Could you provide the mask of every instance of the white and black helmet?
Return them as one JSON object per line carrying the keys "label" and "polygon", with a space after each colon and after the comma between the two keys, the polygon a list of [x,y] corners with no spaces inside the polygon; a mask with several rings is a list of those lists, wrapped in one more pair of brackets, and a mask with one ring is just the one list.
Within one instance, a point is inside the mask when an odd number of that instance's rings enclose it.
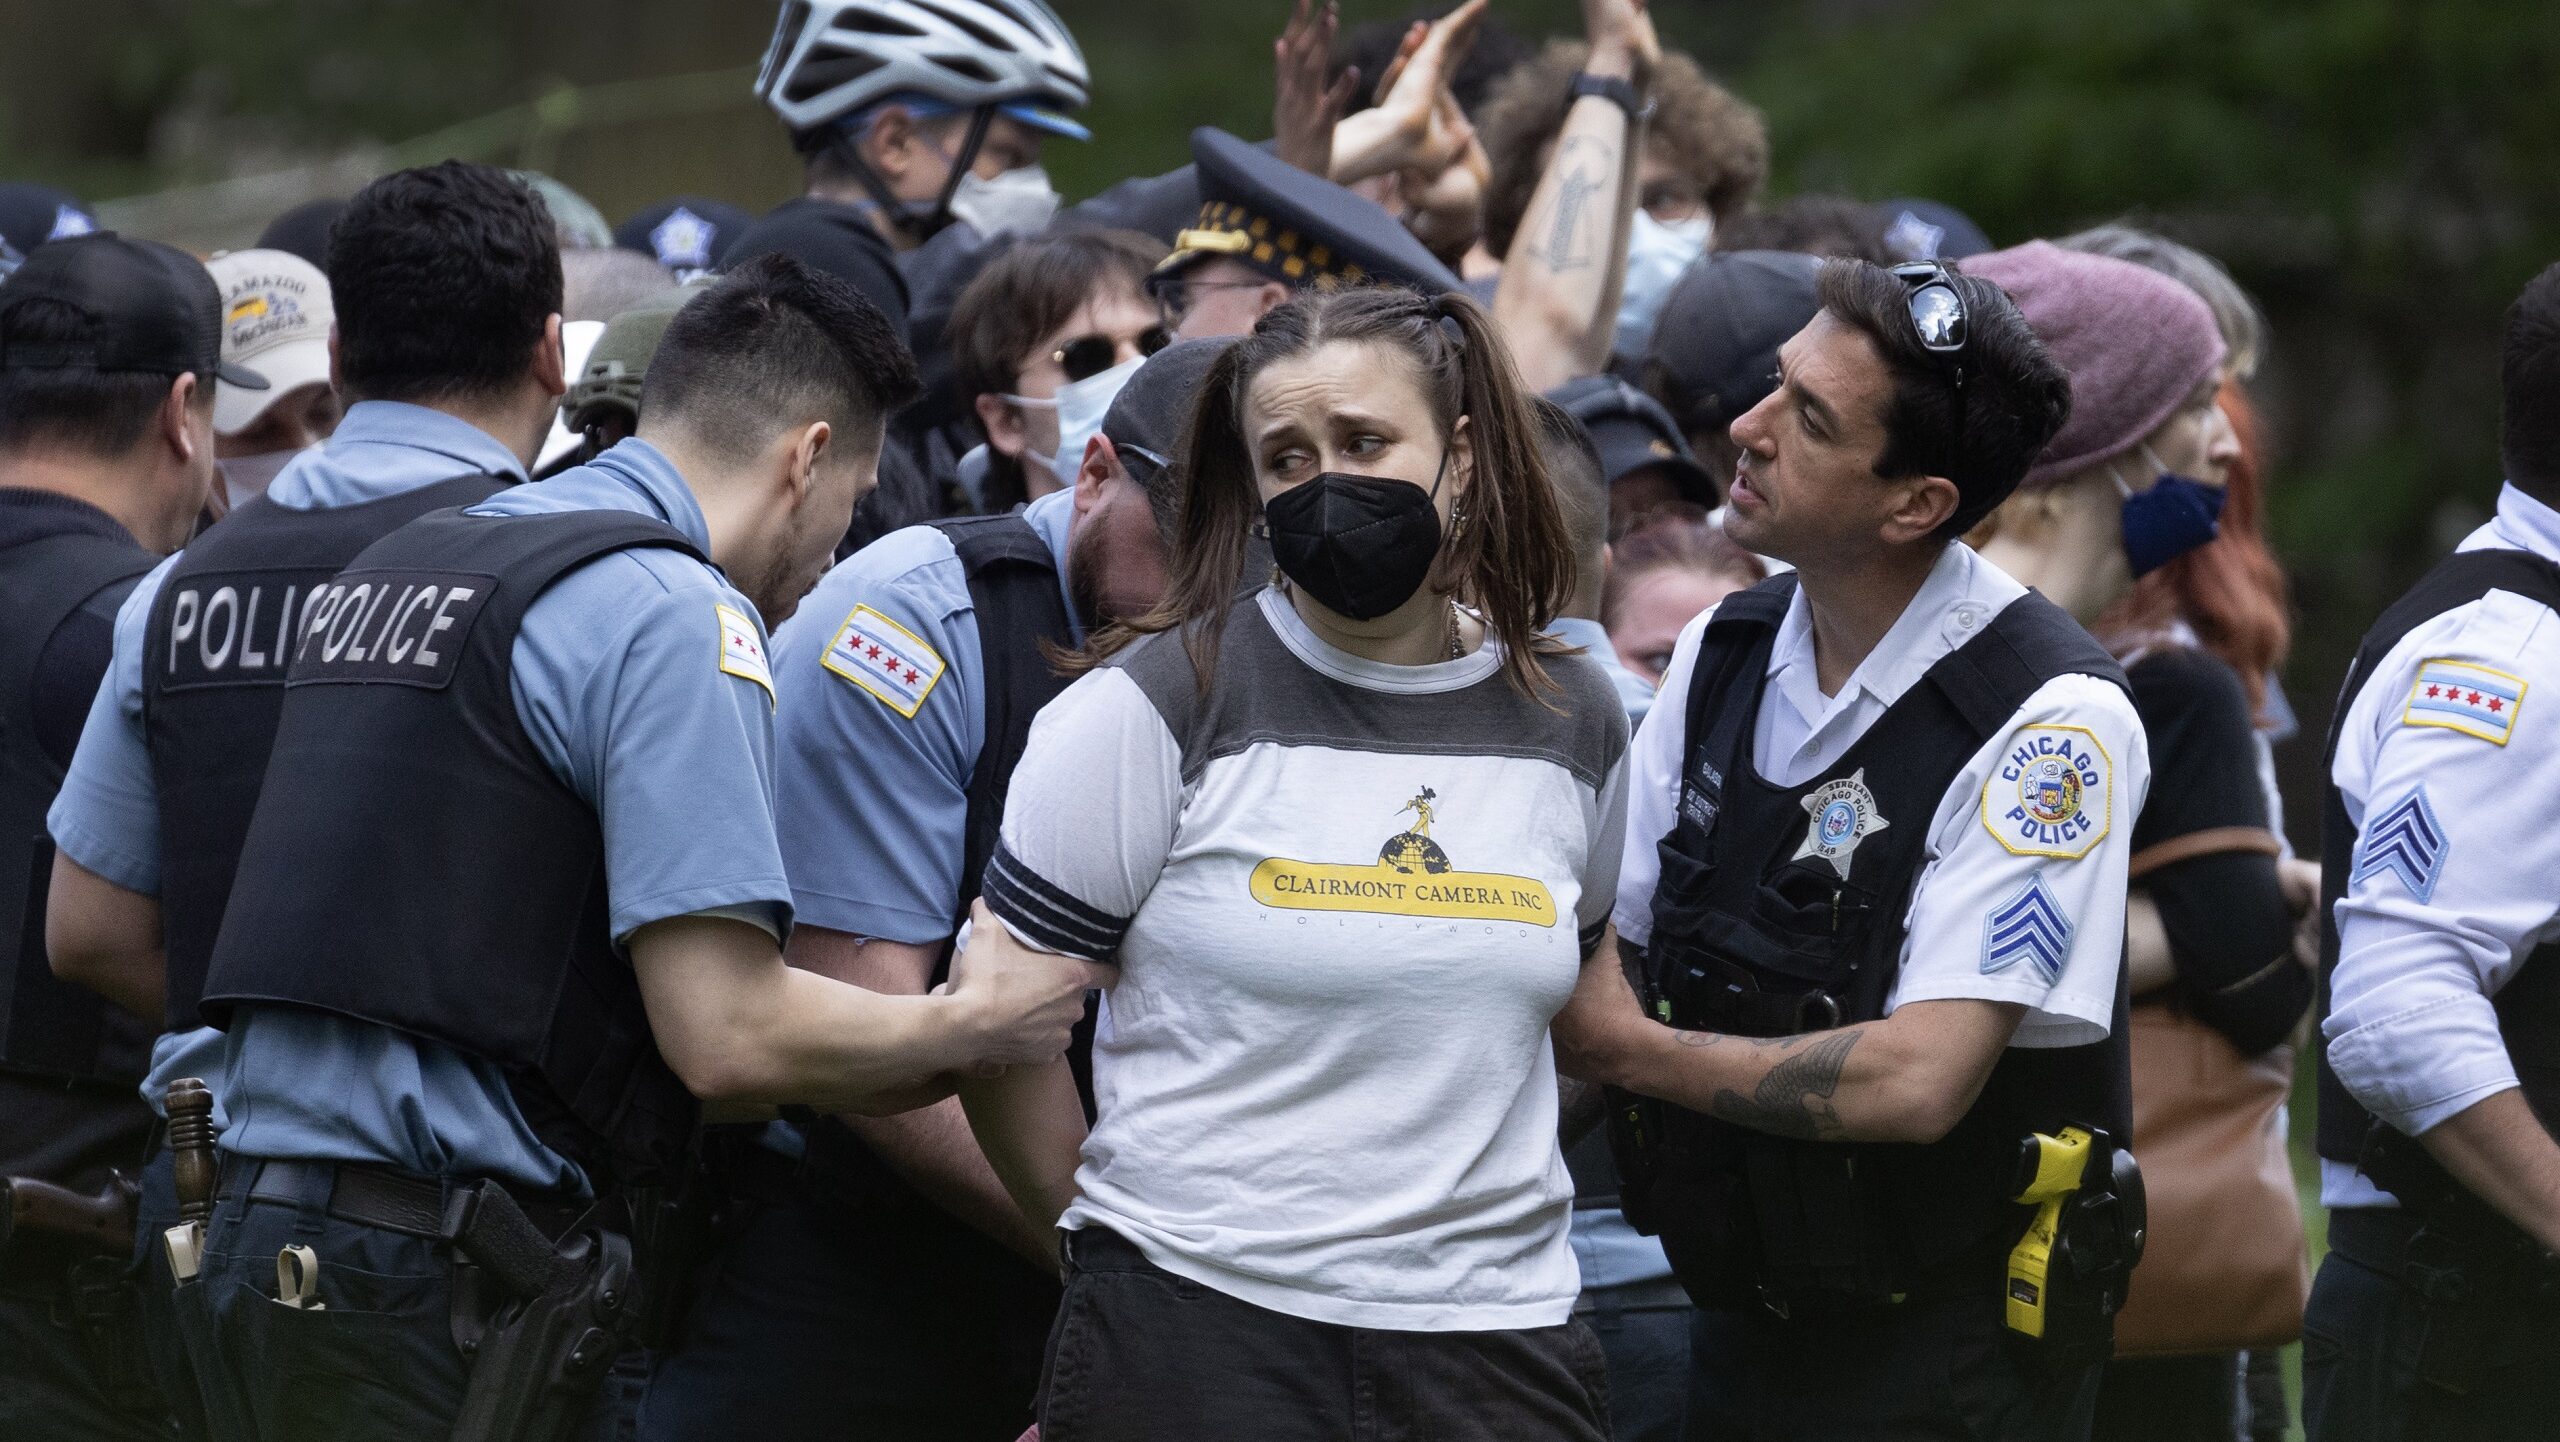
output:
{"label": "white and black helmet", "polygon": [[755,89],[795,133],[808,132],[892,98],[917,98],[964,110],[1000,106],[1055,112],[1077,110],[1087,102],[1090,82],[1086,62],[1067,27],[1042,0],[786,0]]}

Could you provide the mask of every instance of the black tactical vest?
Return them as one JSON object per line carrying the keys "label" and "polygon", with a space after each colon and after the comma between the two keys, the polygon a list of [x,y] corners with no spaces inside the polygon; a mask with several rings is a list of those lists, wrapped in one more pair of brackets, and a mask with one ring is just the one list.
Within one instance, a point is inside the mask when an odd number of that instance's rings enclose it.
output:
{"label": "black tactical vest", "polygon": [[44,937],[46,901],[54,853],[45,821],[64,774],[35,736],[33,706],[36,672],[46,646],[60,627],[101,591],[144,574],[159,559],[128,538],[81,529],[34,537],[0,553],[0,743],[0,984],[0,1069],[46,1079],[129,1088],[147,1072],[151,1031],[89,991],[57,979],[50,969]]}
{"label": "black tactical vest", "polygon": [[366,546],[421,515],[482,500],[507,483],[475,474],[353,506],[298,509],[277,505],[262,495],[246,503],[184,550],[156,597],[148,619],[142,711],[158,800],[162,861],[161,907],[167,958],[167,1029],[181,1032],[199,1027],[202,983],[274,739],[289,653],[299,629],[310,621],[315,593]]}
{"label": "black tactical vest", "polygon": [[513,644],[526,609],[563,574],[612,551],[659,545],[701,558],[685,536],[655,519],[613,510],[489,518],[450,511],[420,520],[368,548],[319,592],[294,650],[274,750],[206,982],[204,1012],[218,1026],[243,1001],[312,1007],[444,1043],[498,1066],[535,1134],[603,1184],[647,1182],[679,1155],[696,1119],[696,1103],[657,1053],[633,968],[611,943],[602,832],[595,812],[558,779],[521,724],[511,686]]}
{"label": "black tactical vest", "polygon": [[[1678,821],[1663,842],[1646,968],[1676,1027],[1764,1037],[1819,1031],[1881,1018],[1899,970],[1905,923],[1932,819],[1961,767],[2046,680],[2071,672],[2125,684],[2120,668],[2064,613],[2032,592],[2003,609],[1978,635],[1934,664],[1829,770],[1797,787],[1777,788],[1758,774],[1751,739],[1776,633],[1797,583],[1786,575],[1722,602],[1704,636],[1690,692]],[[1626,1196],[1631,1219],[1659,1230],[1676,1272],[1701,1304],[1726,1305],[1758,1298],[1868,1302],[1959,1287],[1980,1287],[2030,1218],[2010,1200],[2025,1138],[2073,1123],[2131,1136],[2122,978],[2108,1040],[2074,1048],[2006,1048],[1972,1110],[1944,1139],[1928,1145],[1799,1141],[1666,1106],[1654,1173]],[[1807,844],[1854,780],[1887,824],[1855,841],[1845,877]]]}
{"label": "black tactical vest", "polygon": [[[2502,589],[2560,611],[2560,566],[2525,552],[2499,548],[2456,553],[2443,561],[2379,618],[2363,640],[2341,690],[2324,758],[2322,845],[2324,928],[2318,1014],[2325,1020],[2330,1010],[2330,982],[2340,955],[2335,906],[2345,895],[2361,839],[2333,779],[2337,749],[2348,711],[2375,668],[2408,633],[2432,619]],[[2560,944],[2545,943],[2528,956],[2493,1000],[2501,1032],[2526,1100],[2546,1128],[2560,1133]],[[2324,1159],[2355,1165],[2375,1119],[2343,1086],[2329,1064],[2325,1036],[2315,1028],[2319,1070],[2316,1148]],[[2367,816],[2398,798],[2367,797]]]}

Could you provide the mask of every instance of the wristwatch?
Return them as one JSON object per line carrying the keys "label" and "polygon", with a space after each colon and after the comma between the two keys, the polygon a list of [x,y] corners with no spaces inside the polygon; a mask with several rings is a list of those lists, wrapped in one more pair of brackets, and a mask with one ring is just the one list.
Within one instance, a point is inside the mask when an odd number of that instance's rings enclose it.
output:
{"label": "wristwatch", "polygon": [[1653,104],[1641,95],[1629,79],[1616,76],[1597,76],[1587,73],[1576,74],[1569,91],[1568,109],[1574,100],[1587,96],[1595,96],[1609,100],[1626,112],[1630,122],[1639,122],[1649,119],[1653,112]]}

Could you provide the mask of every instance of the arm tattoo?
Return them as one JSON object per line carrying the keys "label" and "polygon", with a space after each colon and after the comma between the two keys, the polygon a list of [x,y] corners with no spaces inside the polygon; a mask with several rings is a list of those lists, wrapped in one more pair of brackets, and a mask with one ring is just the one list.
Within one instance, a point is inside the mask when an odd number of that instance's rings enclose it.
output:
{"label": "arm tattoo", "polygon": [[1559,274],[1587,269],[1597,261],[1598,244],[1586,231],[1593,198],[1608,187],[1610,182],[1602,178],[1615,168],[1599,163],[1606,155],[1581,156],[1580,151],[1600,152],[1606,148],[1586,138],[1576,137],[1556,159],[1560,174],[1554,209],[1544,224],[1544,243],[1532,245],[1532,253]]}
{"label": "arm tattoo", "polygon": [[1838,1087],[1847,1057],[1864,1033],[1854,1029],[1827,1035],[1771,1066],[1748,1097],[1728,1088],[1717,1092],[1709,1111],[1721,1119],[1783,1136],[1807,1139],[1828,1139],[1842,1132],[1842,1124],[1830,1098]]}

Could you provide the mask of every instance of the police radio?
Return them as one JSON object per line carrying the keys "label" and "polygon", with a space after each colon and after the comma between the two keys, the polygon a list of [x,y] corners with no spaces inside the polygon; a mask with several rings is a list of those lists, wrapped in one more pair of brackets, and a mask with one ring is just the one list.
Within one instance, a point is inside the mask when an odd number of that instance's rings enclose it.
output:
{"label": "police radio", "polygon": [[2009,1254],[2005,1290],[2006,1327],[2059,1355],[2103,1361],[2112,1351],[2112,1318],[2124,1303],[2127,1282],[2145,1244],[2145,1197],[2139,1170],[2130,1152],[2117,1147],[2103,1130],[2068,1125],[2057,1135],[2034,1133],[2023,1140],[2013,1201],[2037,1209],[2024,1234]]}

